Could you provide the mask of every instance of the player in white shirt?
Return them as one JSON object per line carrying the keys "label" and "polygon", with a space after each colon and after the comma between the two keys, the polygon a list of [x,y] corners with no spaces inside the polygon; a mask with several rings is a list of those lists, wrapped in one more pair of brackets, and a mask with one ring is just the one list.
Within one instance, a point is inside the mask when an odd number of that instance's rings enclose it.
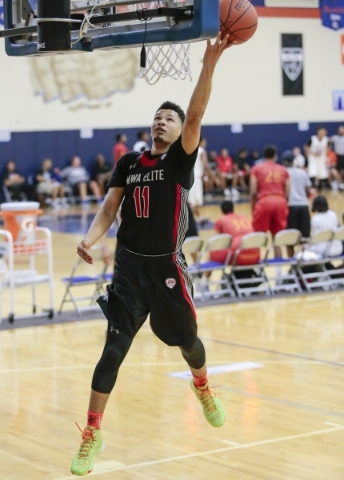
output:
{"label": "player in white shirt", "polygon": [[304,169],[306,165],[306,161],[304,155],[303,156],[299,147],[294,147],[292,151],[293,155],[294,155],[293,166],[299,168]]}
{"label": "player in white shirt", "polygon": [[308,143],[308,174],[312,181],[312,183],[318,187],[321,186],[321,181],[328,179],[328,171],[326,163],[327,155],[327,150],[329,142],[327,135],[327,131],[324,127],[319,127],[317,131],[317,135],[313,135]]}
{"label": "player in white shirt", "polygon": [[148,144],[149,139],[149,135],[147,132],[143,131],[139,131],[137,135],[138,141],[135,143],[133,147],[133,151],[140,152],[144,152],[145,150],[149,150],[150,148]]}
{"label": "player in white shirt", "polygon": [[188,202],[197,221],[201,223],[205,220],[201,217],[199,207],[203,205],[203,183],[204,169],[207,163],[206,142],[205,138],[201,137],[199,145],[198,154],[195,164],[194,169],[194,182],[189,192]]}

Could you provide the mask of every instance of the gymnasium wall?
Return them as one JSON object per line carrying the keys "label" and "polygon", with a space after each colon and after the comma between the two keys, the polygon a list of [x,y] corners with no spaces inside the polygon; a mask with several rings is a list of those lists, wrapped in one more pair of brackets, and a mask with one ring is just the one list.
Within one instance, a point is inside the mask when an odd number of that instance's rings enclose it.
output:
{"label": "gymnasium wall", "polygon": [[[341,33],[324,28],[319,18],[279,18],[261,17],[256,35],[246,44],[237,46],[225,52],[215,73],[212,96],[204,118],[204,134],[209,138],[209,148],[216,149],[226,145],[232,152],[243,145],[261,150],[265,143],[275,142],[281,150],[307,140],[318,124],[328,123],[330,133],[334,133],[337,125],[343,121],[343,112],[332,111],[332,90],[344,89],[344,67],[341,63],[340,40]],[[111,105],[103,108],[72,110],[58,101],[45,104],[41,98],[33,96],[28,59],[6,57],[2,39],[0,45],[0,130],[12,131],[10,142],[0,142],[0,168],[10,158],[14,158],[25,173],[34,170],[44,156],[51,156],[56,164],[63,165],[73,153],[81,154],[86,165],[90,165],[96,153],[101,152],[110,157],[115,134],[122,130],[128,134],[130,147],[139,128],[148,128],[158,105],[166,99],[171,99],[186,108],[200,70],[205,43],[197,43],[192,46],[191,60],[193,73],[193,82],[164,79],[154,86],[147,85],[144,80],[137,78],[134,89],[127,93],[115,94],[111,99]],[[283,97],[280,60],[280,33],[303,33],[305,62],[304,71],[304,96]],[[94,139],[80,140],[80,130],[84,127],[94,128]],[[243,133],[232,135],[230,126],[235,123],[244,123]],[[303,121],[310,121],[310,131],[299,132],[297,124]],[[85,54],[85,63],[89,54]]]}

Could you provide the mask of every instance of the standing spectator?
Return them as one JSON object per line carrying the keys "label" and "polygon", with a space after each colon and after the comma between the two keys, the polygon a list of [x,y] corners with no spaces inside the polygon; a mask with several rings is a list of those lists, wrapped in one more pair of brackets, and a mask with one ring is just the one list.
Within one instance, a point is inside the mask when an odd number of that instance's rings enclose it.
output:
{"label": "standing spectator", "polygon": [[90,182],[90,177],[85,167],[82,166],[80,157],[74,156],[71,160],[71,165],[63,169],[60,173],[61,177],[65,179],[71,186],[73,191],[73,195],[80,197],[83,204],[87,204],[88,202],[87,196],[88,190],[94,195],[99,203],[101,202],[101,196],[99,187],[96,181],[92,180]]}
{"label": "standing spectator", "polygon": [[239,150],[238,155],[234,159],[234,171],[236,174],[235,178],[233,178],[233,189],[236,189],[238,181],[239,182],[243,190],[247,192],[249,184],[250,168],[248,156],[248,150],[244,147]]}
{"label": "standing spectator", "polygon": [[301,153],[301,149],[299,147],[295,146],[292,151],[294,159],[293,162],[293,166],[298,168],[305,169],[306,165],[306,161],[305,156]]}
{"label": "standing spectator", "polygon": [[103,154],[98,154],[96,157],[96,161],[92,173],[92,180],[98,183],[101,196],[104,197],[107,190],[106,184],[110,179],[112,174],[112,170],[111,165],[107,162]]}
{"label": "standing spectator", "polygon": [[337,169],[337,155],[332,149],[329,145],[327,149],[326,163],[328,170],[328,179],[330,184],[333,191],[338,191],[341,181],[341,176]]}
{"label": "standing spectator", "polygon": [[344,133],[344,125],[342,125],[338,127],[337,134],[331,137],[330,141],[337,156],[337,169],[341,177],[341,181],[340,186],[341,189],[344,189]]}
{"label": "standing spectator", "polygon": [[[287,228],[299,230],[304,238],[308,238],[310,235],[310,217],[308,199],[311,194],[311,182],[305,171],[301,168],[295,166],[294,161],[295,160],[293,152],[287,151],[282,154],[282,160],[285,166],[287,167],[290,179],[290,188],[288,204],[289,208],[289,211],[287,223]],[[286,249],[290,258],[294,255],[294,247],[290,246]]]}
{"label": "standing spectator", "polygon": [[319,127],[317,130],[317,135],[312,136],[308,143],[308,173],[313,185],[320,189],[321,189],[322,185],[328,178],[328,170],[326,165],[327,149],[329,141],[327,134],[327,130],[323,127]]}
{"label": "standing spectator", "polygon": [[[287,201],[289,194],[290,181],[288,172],[286,168],[280,165],[276,164],[277,156],[277,152],[276,147],[269,145],[264,148],[263,154],[264,162],[253,167],[251,171],[250,182],[250,195],[251,207],[253,215],[253,230],[265,232],[270,231],[273,237],[280,231],[286,228],[287,224],[288,210],[288,206]],[[275,257],[281,257],[281,251],[280,247],[275,247]]]}
{"label": "standing spectator", "polygon": [[35,186],[28,183],[25,178],[17,169],[15,162],[11,160],[6,164],[2,179],[2,183],[7,189],[12,199],[16,201],[20,201],[26,198],[27,200],[31,201],[35,200]]}
{"label": "standing spectator", "polygon": [[[236,250],[237,250],[240,244],[242,237],[247,234],[253,232],[251,221],[246,217],[242,215],[234,213],[234,206],[233,202],[229,200],[225,200],[221,205],[221,210],[223,214],[216,222],[214,228],[217,233],[222,234],[224,233],[229,234],[233,237],[232,244],[230,249],[219,250],[210,252],[210,257],[211,261],[216,261],[224,264],[230,251],[232,254],[229,262],[230,264]],[[247,249],[239,254],[235,264],[240,265],[249,265],[258,263],[260,258],[260,249]]]}
{"label": "standing spectator", "polygon": [[116,137],[116,144],[114,145],[113,152],[114,167],[115,167],[118,161],[124,154],[128,152],[128,149],[126,145],[127,141],[127,137],[124,133],[119,133]]}
{"label": "standing spectator", "polygon": [[145,150],[149,150],[150,146],[149,148],[148,142],[150,138],[149,133],[148,133],[144,131],[139,131],[137,135],[138,140],[137,141],[134,145],[133,147],[133,151],[140,152],[144,152]]}
{"label": "standing spectator", "polygon": [[[228,181],[231,180],[233,181],[233,177],[236,176],[233,171],[234,162],[227,149],[226,148],[222,148],[219,154],[216,159],[217,165],[217,171],[219,176],[221,180],[221,188],[225,196],[228,197],[231,195],[231,192],[228,187]],[[232,193],[234,196],[238,196],[239,192],[235,189],[232,189]]]}
{"label": "standing spectator", "polygon": [[67,205],[67,202],[65,198],[64,185],[58,181],[58,177],[52,170],[52,159],[44,159],[41,167],[38,171],[36,175],[36,180],[37,184],[36,191],[38,195],[45,195],[51,197],[54,206],[58,206],[60,200],[61,204]]}

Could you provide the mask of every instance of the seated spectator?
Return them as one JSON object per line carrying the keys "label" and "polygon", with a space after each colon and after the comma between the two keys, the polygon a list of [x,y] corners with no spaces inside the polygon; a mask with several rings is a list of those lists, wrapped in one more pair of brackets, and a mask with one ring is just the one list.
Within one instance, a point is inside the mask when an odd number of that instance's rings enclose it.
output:
{"label": "seated spectator", "polygon": [[[311,182],[304,169],[295,166],[294,161],[295,157],[293,151],[285,151],[282,155],[282,160],[285,166],[287,167],[290,181],[290,188],[288,201],[289,211],[287,222],[287,228],[299,230],[304,238],[308,238],[310,235],[310,216],[308,203],[308,199],[311,194]],[[286,249],[290,258],[294,255],[294,247],[290,246]]]}
{"label": "seated spectator", "polygon": [[98,154],[96,157],[96,161],[92,173],[92,180],[98,183],[101,196],[104,197],[107,190],[107,184],[111,177],[112,173],[112,168],[110,164],[106,161],[104,155]]}
{"label": "seated spectator", "polygon": [[2,183],[7,189],[10,194],[12,200],[17,201],[27,200],[31,201],[35,201],[35,186],[28,183],[23,175],[17,170],[15,162],[11,160],[6,164],[2,179]]}
{"label": "seated spectator", "polygon": [[233,188],[236,189],[238,182],[244,191],[247,191],[249,186],[250,168],[248,156],[248,150],[245,148],[241,148],[238,153],[238,154],[234,159],[234,171],[237,175],[233,179]]}
{"label": "seated spectator", "polygon": [[302,155],[301,150],[299,147],[294,147],[292,151],[294,158],[293,162],[293,166],[297,168],[305,169],[306,165],[306,160],[304,155]]}
{"label": "seated spectator", "polygon": [[[217,171],[218,175],[221,180],[221,188],[225,196],[228,197],[232,194],[228,187],[228,181],[239,176],[233,172],[234,163],[233,160],[226,148],[222,148],[220,152],[216,159],[217,165]],[[238,196],[239,192],[233,187],[232,192],[233,196]]]}
{"label": "seated spectator", "polygon": [[61,177],[67,181],[72,188],[73,192],[73,195],[78,196],[81,198],[82,203],[87,203],[87,195],[89,191],[94,195],[99,203],[101,202],[101,196],[99,187],[96,181],[90,179],[89,175],[87,171],[81,164],[81,160],[79,156],[74,156],[71,160],[71,165],[63,169],[60,173]]}
{"label": "seated spectator", "polygon": [[328,179],[330,183],[331,187],[333,191],[338,191],[341,181],[341,176],[337,169],[337,155],[332,149],[329,145],[327,149],[326,163],[328,170],[329,174]]}
{"label": "seated spectator", "polygon": [[[219,218],[215,224],[214,228],[217,233],[223,233],[230,234],[233,238],[232,244],[230,249],[219,250],[210,252],[210,260],[221,263],[225,263],[228,254],[231,253],[229,263],[233,262],[233,257],[236,250],[237,250],[244,235],[253,232],[251,221],[246,217],[242,215],[234,213],[234,205],[232,201],[228,200],[221,203],[221,209],[223,216]],[[258,263],[260,258],[260,249],[250,249],[241,252],[236,261],[236,265],[249,265]]]}
{"label": "seated spectator", "polygon": [[258,150],[257,149],[253,149],[250,153],[248,159],[250,167],[253,167],[256,163],[258,161],[261,159],[261,156]]}
{"label": "seated spectator", "polygon": [[133,147],[133,151],[140,152],[140,153],[150,149],[148,143],[150,139],[149,133],[144,131],[139,131],[137,135],[138,140],[137,141],[134,145]]}
{"label": "seated spectator", "polygon": [[[337,215],[334,211],[329,209],[328,203],[326,199],[323,195],[318,195],[313,199],[312,210],[314,214],[311,220],[311,235],[312,235],[325,230],[329,230],[336,231],[338,227],[339,223]],[[343,251],[343,243],[339,240],[331,242],[330,247],[326,242],[308,246],[307,250],[317,253],[320,257],[341,255]]]}
{"label": "seated spectator", "polygon": [[40,195],[47,196],[51,197],[53,202],[53,206],[57,206],[59,203],[64,204],[68,204],[65,198],[64,185],[58,181],[58,176],[52,170],[52,161],[49,159],[44,159],[42,163],[42,167],[38,171],[36,175],[36,191],[39,197]]}

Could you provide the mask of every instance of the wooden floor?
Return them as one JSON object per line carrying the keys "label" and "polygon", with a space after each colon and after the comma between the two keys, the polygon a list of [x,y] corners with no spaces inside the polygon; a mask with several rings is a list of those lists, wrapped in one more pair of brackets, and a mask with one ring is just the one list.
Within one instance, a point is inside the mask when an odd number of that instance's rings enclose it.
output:
{"label": "wooden floor", "polygon": [[[226,408],[227,416],[225,425],[218,430],[209,426],[203,417],[201,408],[188,385],[187,368],[177,348],[169,348],[156,339],[147,324],[140,331],[121,369],[116,387],[110,399],[103,421],[103,431],[106,448],[97,458],[95,471],[90,475],[99,479],[134,480],[343,480],[344,404],[344,294],[340,292],[203,308],[198,310],[199,333],[206,347],[208,366],[214,368],[209,377]],[[0,443],[0,480],[63,480],[76,477],[70,475],[70,463],[78,447],[80,436],[74,421],[84,427],[91,378],[95,364],[101,355],[105,336],[105,320],[101,319],[10,330],[0,332],[0,409],[4,434]],[[75,249],[80,236],[67,234],[54,234],[55,291],[57,305],[62,296],[61,276],[68,274],[75,260]],[[23,312],[29,302],[24,293],[19,296]],[[205,207],[206,214],[214,217],[218,207]],[[341,213],[342,197],[338,203],[337,213]],[[238,211],[244,212],[247,206],[238,206]]]}

